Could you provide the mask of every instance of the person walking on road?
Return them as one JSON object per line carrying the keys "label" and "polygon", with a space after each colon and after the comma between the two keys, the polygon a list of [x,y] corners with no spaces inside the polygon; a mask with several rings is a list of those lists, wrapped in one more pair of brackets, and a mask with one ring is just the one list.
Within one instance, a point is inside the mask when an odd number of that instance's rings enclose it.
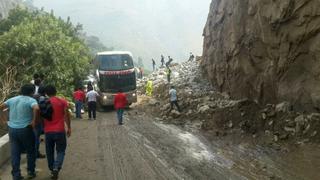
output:
{"label": "person walking on road", "polygon": [[76,110],[75,115],[76,113],[76,118],[82,119],[80,118],[82,118],[81,113],[82,107],[83,109],[83,104],[85,100],[86,96],[82,88],[83,87],[79,87],[73,94],[73,97],[75,102]]}
{"label": "person walking on road", "polygon": [[153,72],[154,70],[155,72],[155,69],[156,63],[154,59],[152,59]]}
{"label": "person walking on road", "polygon": [[170,108],[169,113],[171,112],[174,107],[175,106],[176,106],[178,111],[181,112],[178,102],[177,92],[174,86],[171,86],[170,91],[169,89],[170,103]]}
{"label": "person walking on road", "polygon": [[35,140],[34,129],[36,125],[36,121],[38,114],[39,107],[37,101],[33,97],[35,90],[34,85],[28,84],[21,87],[20,95],[9,99],[0,105],[0,110],[2,111],[7,108],[9,109],[9,120],[7,123],[9,130],[9,136],[11,151],[12,174],[13,180],[19,180],[24,178],[21,176],[20,165],[21,154],[23,150],[26,150],[27,156],[27,164],[28,178],[30,179],[36,177],[35,167],[36,165],[36,157]]}
{"label": "person walking on road", "polygon": [[92,117],[95,121],[96,119],[96,115],[97,103],[97,99],[99,96],[99,94],[92,88],[90,89],[88,89],[88,93],[86,95],[87,100],[88,104],[88,116],[90,121],[91,119]]}
{"label": "person walking on road", "polygon": [[117,115],[118,123],[119,125],[123,125],[123,116],[124,110],[128,103],[127,99],[126,94],[123,93],[121,89],[117,91],[119,92],[115,95],[114,102],[114,106],[117,111]]}
{"label": "person walking on road", "polygon": [[[45,134],[46,150],[48,165],[51,172],[51,179],[58,179],[59,172],[61,171],[63,164],[67,145],[67,141],[66,136],[71,137],[71,126],[70,115],[68,109],[68,103],[66,100],[56,97],[57,92],[55,86],[49,85],[45,89],[46,94],[49,96],[49,100],[51,104],[53,111],[51,120],[47,119],[44,120],[44,128]],[[67,127],[65,128],[65,123]]]}

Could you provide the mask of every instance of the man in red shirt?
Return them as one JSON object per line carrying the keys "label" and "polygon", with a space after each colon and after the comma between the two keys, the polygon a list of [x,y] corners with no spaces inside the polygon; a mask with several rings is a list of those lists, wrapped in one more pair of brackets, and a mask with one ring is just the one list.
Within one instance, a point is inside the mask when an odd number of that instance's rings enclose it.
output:
{"label": "man in red shirt", "polygon": [[75,114],[76,112],[76,118],[81,118],[79,119],[83,118],[81,116],[81,111],[83,107],[83,104],[85,100],[85,93],[83,91],[82,87],[79,87],[73,94],[74,101],[75,101],[76,110]]}
{"label": "man in red shirt", "polygon": [[126,94],[122,93],[122,90],[119,90],[117,94],[115,95],[114,100],[114,106],[117,111],[118,124],[121,125],[123,125],[123,117],[124,109],[127,105],[127,99]]}
{"label": "man in red shirt", "polygon": [[[44,129],[46,140],[46,152],[47,156],[48,166],[51,171],[52,179],[58,179],[58,174],[62,167],[63,163],[67,144],[66,139],[66,132],[69,138],[71,134],[71,127],[70,116],[68,110],[68,104],[66,100],[56,97],[57,92],[55,87],[51,85],[47,85],[45,89],[46,93],[49,97],[49,99],[53,109],[52,118],[51,120],[44,120]],[[67,130],[65,130],[65,122],[67,126]],[[56,153],[55,152],[56,149]],[[56,154],[56,158],[55,155]]]}

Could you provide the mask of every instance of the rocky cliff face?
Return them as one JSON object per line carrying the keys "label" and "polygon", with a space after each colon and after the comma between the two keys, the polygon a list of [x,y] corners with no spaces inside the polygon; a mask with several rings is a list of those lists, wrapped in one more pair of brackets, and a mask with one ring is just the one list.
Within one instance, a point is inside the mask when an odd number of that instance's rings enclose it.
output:
{"label": "rocky cliff face", "polygon": [[212,83],[218,87],[220,91],[228,92],[233,98],[249,98],[257,101],[263,104],[270,103],[276,103],[282,101],[289,101],[298,110],[320,110],[320,32],[320,0],[314,0],[235,0],[213,0],[212,3],[207,23],[204,30],[204,46],[202,66],[203,71],[209,78]]}
{"label": "rocky cliff face", "polygon": [[13,8],[19,4],[23,3],[19,0],[0,0],[0,19],[2,19],[2,18],[7,16],[9,11]]}

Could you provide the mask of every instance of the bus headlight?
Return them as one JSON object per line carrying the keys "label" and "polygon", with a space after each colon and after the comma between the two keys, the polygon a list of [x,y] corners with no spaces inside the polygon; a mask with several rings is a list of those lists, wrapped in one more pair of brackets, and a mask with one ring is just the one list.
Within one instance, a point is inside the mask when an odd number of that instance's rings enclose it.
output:
{"label": "bus headlight", "polygon": [[103,100],[107,100],[107,96],[103,96]]}

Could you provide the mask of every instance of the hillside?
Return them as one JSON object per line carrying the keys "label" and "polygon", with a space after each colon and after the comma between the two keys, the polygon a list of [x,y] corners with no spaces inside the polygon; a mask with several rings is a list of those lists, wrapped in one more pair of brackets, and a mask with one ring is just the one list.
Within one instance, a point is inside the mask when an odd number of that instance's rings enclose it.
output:
{"label": "hillside", "polygon": [[20,1],[22,0],[0,0],[0,19],[7,16],[9,11],[11,10],[9,9],[11,9],[19,4],[23,3]]}
{"label": "hillside", "polygon": [[126,49],[132,51],[136,57],[141,56],[144,60],[146,65],[150,67],[151,65],[150,61],[152,57],[159,61],[160,54],[171,55],[177,61],[181,59],[187,59],[190,51],[201,54],[202,50],[202,32],[208,12],[208,7],[211,0],[204,0],[200,1],[192,0],[181,1],[175,0],[160,0],[156,1],[142,0],[127,0],[123,1],[105,0],[95,0],[94,2],[87,0],[67,0],[69,1],[59,0],[54,1],[46,0],[34,0],[34,4],[38,7],[43,7],[47,10],[53,9],[57,15],[64,17],[70,16],[73,22],[79,22],[84,25],[84,29],[90,34],[98,36],[106,46],[113,47],[117,49]]}

